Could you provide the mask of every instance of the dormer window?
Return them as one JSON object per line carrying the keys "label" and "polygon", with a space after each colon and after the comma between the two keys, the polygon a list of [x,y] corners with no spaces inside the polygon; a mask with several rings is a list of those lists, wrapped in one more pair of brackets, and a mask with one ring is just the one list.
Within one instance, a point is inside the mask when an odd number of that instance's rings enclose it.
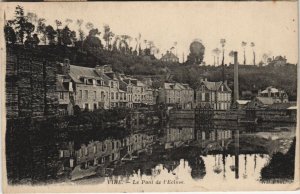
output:
{"label": "dormer window", "polygon": [[205,86],[203,84],[201,87],[202,92],[203,91],[205,90]]}

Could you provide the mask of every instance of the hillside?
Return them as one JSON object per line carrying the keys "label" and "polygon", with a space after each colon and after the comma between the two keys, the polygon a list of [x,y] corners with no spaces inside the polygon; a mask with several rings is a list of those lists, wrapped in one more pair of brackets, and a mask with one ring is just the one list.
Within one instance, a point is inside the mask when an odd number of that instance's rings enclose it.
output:
{"label": "hillside", "polygon": [[[97,65],[111,64],[114,71],[140,77],[149,76],[153,78],[157,88],[162,81],[176,81],[190,84],[191,88],[196,88],[199,83],[201,78],[206,78],[211,81],[222,81],[222,66],[200,66],[175,63],[169,63],[163,62],[150,55],[144,55],[140,56],[131,54],[125,54],[115,51],[110,51],[99,49],[91,49],[82,51],[79,47],[70,47],[53,45],[51,46],[40,45],[35,48],[28,49],[24,49],[23,46],[15,46],[8,46],[8,50],[23,50],[30,51],[34,53],[38,52],[40,56],[47,55],[51,55],[61,62],[65,58],[69,58],[72,64],[87,67],[94,67]],[[239,65],[239,78],[240,94],[243,99],[249,99],[255,95],[259,89],[264,89],[269,86],[271,86],[283,89],[287,92],[291,101],[296,101],[297,65],[288,64],[282,67],[278,67],[266,66],[262,67],[246,65]],[[225,76],[230,88],[233,89],[233,65],[225,66]]]}

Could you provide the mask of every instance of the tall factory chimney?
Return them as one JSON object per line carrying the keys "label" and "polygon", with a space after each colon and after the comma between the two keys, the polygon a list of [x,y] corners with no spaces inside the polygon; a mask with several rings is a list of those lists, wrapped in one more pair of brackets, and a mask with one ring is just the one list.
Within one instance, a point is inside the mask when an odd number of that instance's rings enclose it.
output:
{"label": "tall factory chimney", "polygon": [[236,102],[236,100],[239,100],[239,89],[238,74],[238,52],[235,51],[234,54],[234,102]]}

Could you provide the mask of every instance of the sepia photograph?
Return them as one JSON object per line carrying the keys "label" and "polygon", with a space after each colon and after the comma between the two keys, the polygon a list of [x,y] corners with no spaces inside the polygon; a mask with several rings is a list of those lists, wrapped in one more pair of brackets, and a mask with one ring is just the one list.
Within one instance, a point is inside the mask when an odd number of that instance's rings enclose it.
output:
{"label": "sepia photograph", "polygon": [[294,190],[299,189],[299,136],[297,108],[298,36],[298,1],[248,1],[204,2],[54,2],[41,3],[19,2],[4,2],[0,3],[1,49],[1,88],[2,180],[5,193],[62,192],[165,192],[188,191],[241,191]]}

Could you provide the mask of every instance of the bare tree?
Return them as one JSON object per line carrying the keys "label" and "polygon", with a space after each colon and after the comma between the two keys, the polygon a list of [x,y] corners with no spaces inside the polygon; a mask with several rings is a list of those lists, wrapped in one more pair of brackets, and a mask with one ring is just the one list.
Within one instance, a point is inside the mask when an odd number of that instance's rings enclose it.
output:
{"label": "bare tree", "polygon": [[246,65],[246,56],[245,51],[247,44],[247,42],[242,41],[241,46],[243,47],[244,57],[244,65]]}
{"label": "bare tree", "polygon": [[[221,50],[218,48],[214,48],[216,49],[212,49],[214,50],[212,51],[214,55],[215,58],[216,56],[217,60],[217,65],[219,65],[219,55],[221,54]],[[215,64],[214,63],[214,65],[215,65]]]}
{"label": "bare tree", "polygon": [[78,19],[76,22],[76,23],[78,26],[79,39],[81,43],[81,51],[83,48],[83,42],[85,37],[84,32],[81,27],[82,27],[83,21],[82,19]]}
{"label": "bare tree", "polygon": [[[232,57],[233,59],[234,55],[234,51],[233,50],[229,52],[229,57]],[[234,61],[233,62],[234,64]]]}
{"label": "bare tree", "polygon": [[255,43],[254,42],[250,42],[252,43],[250,44],[252,48],[253,54],[253,64],[255,67],[256,63],[256,59],[255,61],[256,57],[255,50],[254,51]]}
{"label": "bare tree", "polygon": [[222,65],[224,65],[224,54],[225,48],[224,48],[226,43],[226,39],[220,39],[220,43],[222,48]]}

